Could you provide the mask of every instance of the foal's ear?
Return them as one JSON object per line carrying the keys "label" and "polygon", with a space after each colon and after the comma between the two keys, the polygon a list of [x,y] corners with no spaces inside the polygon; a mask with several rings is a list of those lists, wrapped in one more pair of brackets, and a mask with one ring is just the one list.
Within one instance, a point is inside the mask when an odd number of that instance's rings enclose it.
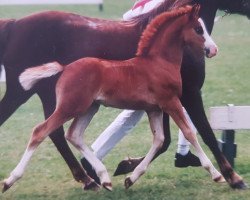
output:
{"label": "foal's ear", "polygon": [[194,20],[198,20],[199,16],[200,6],[199,4],[194,4],[196,5],[193,5],[191,12],[190,18]]}

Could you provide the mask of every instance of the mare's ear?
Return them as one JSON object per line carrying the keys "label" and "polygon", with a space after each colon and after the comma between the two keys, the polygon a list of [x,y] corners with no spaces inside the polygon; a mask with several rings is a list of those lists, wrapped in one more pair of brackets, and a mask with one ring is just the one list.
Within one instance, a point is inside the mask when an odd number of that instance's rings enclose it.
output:
{"label": "mare's ear", "polygon": [[199,16],[200,6],[199,4],[194,4],[196,5],[193,5],[191,12],[190,18],[194,20],[198,20]]}

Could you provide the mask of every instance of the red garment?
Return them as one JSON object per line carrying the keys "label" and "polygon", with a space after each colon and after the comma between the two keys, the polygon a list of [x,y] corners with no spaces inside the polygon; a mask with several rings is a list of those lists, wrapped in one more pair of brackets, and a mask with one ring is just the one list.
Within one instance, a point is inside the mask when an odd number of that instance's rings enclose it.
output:
{"label": "red garment", "polygon": [[140,0],[142,1],[138,1],[137,4],[136,2],[132,9],[133,10],[137,8],[142,6],[142,7],[147,3],[153,0]]}

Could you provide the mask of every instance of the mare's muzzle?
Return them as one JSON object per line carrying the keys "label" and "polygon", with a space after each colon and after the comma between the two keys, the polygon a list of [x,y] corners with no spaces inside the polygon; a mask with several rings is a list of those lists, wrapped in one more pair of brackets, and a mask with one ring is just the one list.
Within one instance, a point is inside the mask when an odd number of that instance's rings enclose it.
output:
{"label": "mare's muzzle", "polygon": [[218,47],[216,45],[212,45],[209,47],[205,47],[204,52],[205,50],[205,54],[207,58],[211,58],[215,56],[216,55],[218,51]]}

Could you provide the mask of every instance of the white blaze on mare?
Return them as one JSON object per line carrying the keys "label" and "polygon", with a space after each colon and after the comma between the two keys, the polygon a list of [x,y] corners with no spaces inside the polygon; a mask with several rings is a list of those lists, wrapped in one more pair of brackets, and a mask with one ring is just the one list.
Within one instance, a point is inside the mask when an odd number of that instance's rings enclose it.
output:
{"label": "white blaze on mare", "polygon": [[205,46],[206,55],[209,59],[210,58],[216,55],[218,51],[218,47],[217,46],[211,37],[208,33],[205,25],[202,19],[200,17],[198,20],[200,23],[203,29],[203,36],[205,40],[204,46]]}

